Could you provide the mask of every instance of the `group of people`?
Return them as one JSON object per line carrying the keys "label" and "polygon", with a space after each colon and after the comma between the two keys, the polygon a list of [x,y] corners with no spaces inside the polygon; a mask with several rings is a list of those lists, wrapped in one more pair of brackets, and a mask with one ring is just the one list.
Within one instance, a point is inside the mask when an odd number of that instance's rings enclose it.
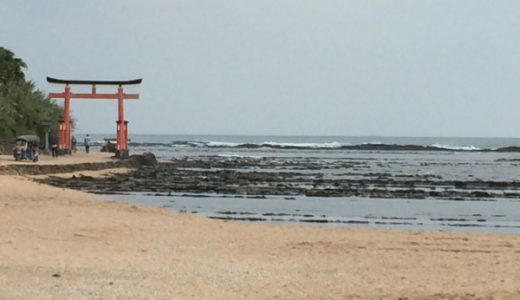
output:
{"label": "group of people", "polygon": [[[51,147],[52,158],[53,157],[58,157],[59,151],[58,142],[58,138],[57,134],[52,134],[49,136],[49,140]],[[89,133],[85,135],[84,142],[85,152],[89,154],[90,148],[90,144],[91,142]],[[75,137],[76,136],[72,136],[71,141],[71,151],[76,152],[77,150],[77,141]]]}

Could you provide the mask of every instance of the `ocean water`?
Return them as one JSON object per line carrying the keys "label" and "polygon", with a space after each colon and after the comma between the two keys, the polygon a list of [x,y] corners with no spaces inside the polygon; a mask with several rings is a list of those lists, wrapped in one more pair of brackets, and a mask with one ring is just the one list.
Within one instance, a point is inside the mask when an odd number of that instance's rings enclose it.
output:
{"label": "ocean water", "polygon": [[[253,148],[250,146],[258,146],[266,149],[279,147],[307,149],[328,149],[332,150],[347,146],[372,144],[373,145],[411,145],[435,147],[450,150],[491,150],[509,147],[520,147],[520,138],[500,138],[432,137],[402,137],[358,136],[351,137],[345,136],[258,136],[236,135],[148,135],[138,134],[129,136],[130,143],[134,145],[134,150],[138,152],[148,144],[158,147],[172,148],[177,150],[188,147],[196,149],[205,148]],[[98,145],[103,144],[105,138],[115,138],[114,134],[91,134],[91,140]],[[84,138],[85,134],[77,134],[80,145]]]}
{"label": "ocean water", "polygon": [[[300,195],[285,197],[270,195],[244,197],[214,194],[200,195],[177,193],[159,196],[142,193],[102,197],[107,198],[116,198],[138,203],[158,205],[179,211],[199,214],[210,217],[231,220],[295,223],[334,226],[363,226],[392,228],[433,229],[520,232],[520,199],[513,195],[519,192],[516,184],[520,179],[520,138],[447,138],[425,137],[355,137],[311,136],[243,136],[161,135],[130,135],[131,153],[153,152],[162,160],[190,158],[210,160],[214,157],[231,161],[241,158],[268,159],[273,167],[252,170],[266,172],[315,172],[326,179],[371,177],[383,175],[387,178],[400,178],[417,176],[430,177],[435,181],[455,181],[477,183],[484,182],[475,192],[488,192],[493,196],[475,199],[398,198],[378,199],[363,197],[307,197]],[[109,135],[92,135],[95,151]],[[489,182],[505,182],[507,186],[496,191],[485,186]],[[447,189],[441,186],[427,187],[423,189]],[[252,171],[247,168],[237,171]],[[78,134],[78,140],[82,141],[82,136]],[[357,169],[351,165],[361,165]]]}

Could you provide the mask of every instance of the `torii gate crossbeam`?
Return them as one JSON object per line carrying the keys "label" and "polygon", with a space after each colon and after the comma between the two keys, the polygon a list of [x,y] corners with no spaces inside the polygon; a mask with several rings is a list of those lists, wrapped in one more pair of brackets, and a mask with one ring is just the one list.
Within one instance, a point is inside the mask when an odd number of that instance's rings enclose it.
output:
{"label": "torii gate crossbeam", "polygon": [[[124,118],[124,100],[129,99],[139,99],[139,94],[124,93],[123,86],[128,85],[140,84],[143,79],[139,79],[124,81],[107,81],[85,80],[69,80],[47,77],[48,83],[65,84],[65,89],[63,93],[49,92],[49,98],[59,98],[64,99],[63,120],[60,121],[58,139],[60,152],[71,153],[71,131],[70,108],[70,100],[74,98],[79,99],[118,99],[118,104],[117,135],[117,149],[116,156],[120,158],[124,158],[128,157],[128,122]],[[70,84],[81,85],[91,85],[92,89],[91,93],[73,93],[70,89]],[[96,89],[96,85],[118,85],[117,93],[97,93]]]}

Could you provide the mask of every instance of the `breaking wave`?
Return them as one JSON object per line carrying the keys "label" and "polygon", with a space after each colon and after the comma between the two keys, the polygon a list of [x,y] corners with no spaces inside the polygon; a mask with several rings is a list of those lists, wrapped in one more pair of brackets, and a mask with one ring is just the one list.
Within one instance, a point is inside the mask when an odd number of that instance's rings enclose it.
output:
{"label": "breaking wave", "polygon": [[466,146],[460,146],[446,145],[435,143],[431,145],[403,144],[387,144],[379,142],[375,142],[355,144],[340,143],[335,141],[324,143],[288,143],[267,141],[260,143],[243,143],[219,141],[174,141],[170,143],[150,143],[130,142],[130,146],[137,147],[158,147],[189,148],[217,148],[240,149],[261,149],[259,148],[272,149],[305,150],[356,150],[379,151],[433,151],[478,152],[520,152],[520,147],[514,146],[498,148],[480,148],[472,145]]}
{"label": "breaking wave", "polygon": [[456,146],[437,144],[438,143],[432,145],[432,147],[433,147],[450,150],[463,151],[478,151],[483,150],[483,149],[476,147],[472,145],[468,146]]}

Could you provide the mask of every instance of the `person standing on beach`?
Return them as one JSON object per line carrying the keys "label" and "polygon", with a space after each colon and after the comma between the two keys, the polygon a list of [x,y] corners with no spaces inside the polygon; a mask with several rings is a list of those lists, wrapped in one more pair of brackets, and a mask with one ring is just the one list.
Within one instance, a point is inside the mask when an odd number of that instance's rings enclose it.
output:
{"label": "person standing on beach", "polygon": [[72,151],[75,152],[77,151],[77,141],[75,137],[76,136],[72,136],[71,142],[72,146]]}
{"label": "person standing on beach", "polygon": [[89,153],[90,143],[90,139],[89,134],[87,134],[84,140],[85,152],[88,153]]}
{"label": "person standing on beach", "polygon": [[58,137],[56,133],[54,132],[52,132],[49,137],[49,144],[51,145],[51,149],[52,157],[58,157]]}

